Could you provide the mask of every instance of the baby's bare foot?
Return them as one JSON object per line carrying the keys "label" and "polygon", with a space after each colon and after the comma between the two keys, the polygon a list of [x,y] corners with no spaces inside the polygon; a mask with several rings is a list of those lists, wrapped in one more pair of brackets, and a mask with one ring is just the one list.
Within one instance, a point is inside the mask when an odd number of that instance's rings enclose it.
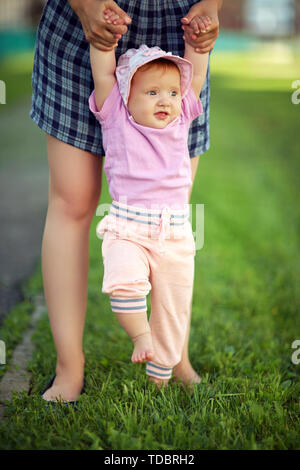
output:
{"label": "baby's bare foot", "polygon": [[151,334],[152,333],[148,332],[133,338],[134,346],[134,350],[131,359],[133,363],[141,363],[149,361],[154,359],[154,349],[153,347]]}
{"label": "baby's bare foot", "polygon": [[168,385],[169,379],[161,379],[151,376],[149,376],[149,381],[155,383],[158,389],[160,389],[162,387],[166,387]]}
{"label": "baby's bare foot", "polygon": [[174,380],[180,382],[184,385],[191,385],[195,384],[200,383],[202,379],[201,378],[192,367],[191,364],[187,364],[179,363],[173,369],[173,374]]}

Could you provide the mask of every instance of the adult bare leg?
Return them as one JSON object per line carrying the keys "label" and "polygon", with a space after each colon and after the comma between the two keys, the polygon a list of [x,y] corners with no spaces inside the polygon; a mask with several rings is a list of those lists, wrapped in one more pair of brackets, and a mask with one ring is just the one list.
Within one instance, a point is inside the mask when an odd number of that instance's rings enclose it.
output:
{"label": "adult bare leg", "polygon": [[102,158],[67,144],[47,134],[47,141],[49,172],[49,197],[48,208],[42,243],[42,271],[45,296],[48,310],[51,329],[57,353],[56,378],[52,387],[46,391],[42,398],[46,400],[55,400],[56,396],[65,400],[76,400],[83,385],[84,365],[84,357],[82,346],[87,298],[87,288],[89,261],[89,234],[90,224],[98,204],[101,191]]}
{"label": "adult bare leg", "polygon": [[[186,334],[181,361],[173,369],[173,374],[176,380],[180,380],[185,384],[199,383],[202,379],[200,377],[193,368],[190,362],[188,348],[189,342],[191,315],[190,317],[189,323]],[[195,177],[197,170],[199,159],[199,155],[190,159],[191,164],[192,176],[192,181],[194,182]],[[192,187],[189,194],[189,200],[191,196]],[[191,304],[191,312],[192,310],[192,302]]]}

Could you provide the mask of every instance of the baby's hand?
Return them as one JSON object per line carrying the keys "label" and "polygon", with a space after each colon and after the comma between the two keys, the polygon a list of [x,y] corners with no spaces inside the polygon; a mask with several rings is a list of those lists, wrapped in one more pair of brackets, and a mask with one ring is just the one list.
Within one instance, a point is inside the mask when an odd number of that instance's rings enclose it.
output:
{"label": "baby's hand", "polygon": [[122,18],[112,10],[110,9],[106,9],[104,12],[104,18],[107,23],[110,24],[118,25],[122,24],[127,25],[127,24],[123,18]]}
{"label": "baby's hand", "polygon": [[208,32],[210,29],[212,23],[210,17],[208,16],[202,16],[196,15],[191,21],[189,25],[193,30],[195,34],[198,34],[199,32],[204,33]]}
{"label": "baby's hand", "polygon": [[[128,25],[123,18],[122,18],[112,10],[110,9],[106,9],[104,12],[104,18],[106,22],[106,23],[110,24],[119,25]],[[118,41],[122,36],[121,34],[116,34],[115,36]]]}
{"label": "baby's hand", "polygon": [[[194,4],[187,13],[185,17],[181,18],[182,28],[184,30],[185,40],[195,51],[204,54],[212,50],[219,33],[219,26],[218,11],[220,2],[214,1],[201,1]],[[194,28],[190,26],[193,21]],[[200,18],[199,25],[198,24],[198,18]],[[206,17],[209,17],[208,23]],[[200,30],[197,34],[195,31]]]}

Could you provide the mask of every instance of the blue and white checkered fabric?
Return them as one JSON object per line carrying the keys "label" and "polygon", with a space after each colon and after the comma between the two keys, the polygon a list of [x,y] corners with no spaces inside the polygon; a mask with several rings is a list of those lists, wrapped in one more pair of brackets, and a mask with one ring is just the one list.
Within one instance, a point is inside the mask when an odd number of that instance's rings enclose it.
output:
{"label": "blue and white checkered fabric", "polygon": [[[88,99],[93,89],[93,85],[89,57],[89,45],[85,38],[80,21],[66,0],[47,0],[37,33],[36,47],[32,80],[33,91],[31,117],[41,129],[62,141],[81,149],[103,156],[101,128],[95,118],[89,110]],[[137,48],[142,44],[146,44],[150,47],[157,46],[166,51],[184,57],[184,43],[180,20],[189,10],[196,0],[182,0],[178,1],[166,0],[118,0],[118,4],[133,19],[127,33],[120,39],[116,54],[116,59],[129,48]],[[190,158],[203,153],[209,148],[209,70],[201,93],[201,97],[204,113],[192,123],[189,135],[189,146]]]}

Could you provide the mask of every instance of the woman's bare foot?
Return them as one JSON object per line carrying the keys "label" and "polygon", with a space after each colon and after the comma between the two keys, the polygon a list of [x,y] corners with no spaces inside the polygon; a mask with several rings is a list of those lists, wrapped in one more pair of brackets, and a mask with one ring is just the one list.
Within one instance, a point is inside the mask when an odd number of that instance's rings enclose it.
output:
{"label": "woman's bare foot", "polygon": [[155,383],[158,389],[160,389],[162,387],[166,387],[168,385],[169,379],[161,379],[151,376],[149,376],[149,381]]}
{"label": "woman's bare foot", "polygon": [[80,368],[76,370],[71,371],[66,369],[60,369],[56,368],[56,376],[54,381],[51,387],[43,394],[42,398],[46,401],[55,401],[59,400],[68,401],[75,401],[79,396],[83,386],[84,378],[84,371]]}
{"label": "woman's bare foot", "polygon": [[191,385],[196,384],[201,382],[202,378],[198,375],[189,362],[185,364],[182,360],[180,363],[176,365],[173,369],[173,376],[174,380],[180,382],[184,385]]}
{"label": "woman's bare foot", "polygon": [[152,337],[150,332],[149,332],[142,334],[132,339],[134,344],[134,350],[131,359],[133,363],[141,363],[153,360],[154,358],[154,351],[152,341]]}
{"label": "woman's bare foot", "polygon": [[67,379],[62,379],[57,382],[55,378],[55,383],[43,394],[42,398],[47,401],[55,401],[59,400],[68,401],[73,401],[77,400],[78,396],[79,396],[83,386],[83,380],[77,381],[75,383],[74,378],[72,382],[65,380]]}

